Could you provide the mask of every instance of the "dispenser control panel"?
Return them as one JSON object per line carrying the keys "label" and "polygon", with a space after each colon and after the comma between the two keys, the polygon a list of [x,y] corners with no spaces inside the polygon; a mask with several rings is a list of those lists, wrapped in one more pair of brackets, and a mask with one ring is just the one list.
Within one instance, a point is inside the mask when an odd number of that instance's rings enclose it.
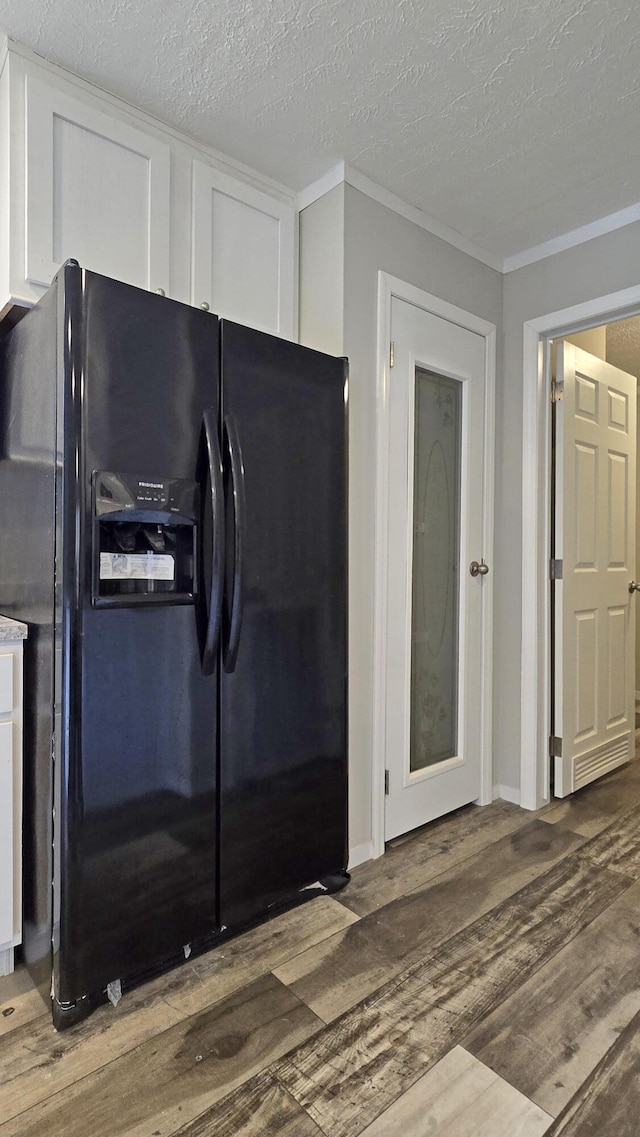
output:
{"label": "dispenser control panel", "polygon": [[148,477],[96,470],[93,475],[93,540],[94,544],[92,602],[94,606],[126,606],[144,603],[188,603],[194,600],[197,592],[196,569],[196,544],[198,529],[198,485],[185,479]]}
{"label": "dispenser control panel", "polygon": [[180,514],[195,521],[197,501],[197,485],[185,479],[154,479],[105,471],[97,471],[94,475],[94,494],[96,515],[100,516],[121,511],[128,512],[145,511],[150,509],[175,514]]}

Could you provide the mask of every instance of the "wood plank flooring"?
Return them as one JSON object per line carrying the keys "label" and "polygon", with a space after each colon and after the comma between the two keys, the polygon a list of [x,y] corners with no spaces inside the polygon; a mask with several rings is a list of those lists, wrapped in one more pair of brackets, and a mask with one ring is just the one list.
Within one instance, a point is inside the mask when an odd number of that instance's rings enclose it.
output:
{"label": "wood plank flooring", "polygon": [[556,1122],[548,1131],[550,1137],[598,1137],[603,1134],[637,1134],[640,1123],[639,1100],[640,1043],[640,1016],[636,1016],[628,1025],[612,1048],[605,1055],[590,1078],[585,1081]]}
{"label": "wood plank flooring", "polygon": [[385,981],[431,953],[441,944],[556,863],[583,843],[584,839],[564,829],[529,820],[525,825],[466,860],[464,873],[455,867],[365,917],[355,924],[301,953],[273,972],[294,990],[320,1017],[329,1022],[379,988]]}
{"label": "wood plank flooring", "polygon": [[633,764],[534,816],[501,801],[484,809],[466,808],[398,843],[380,860],[360,867],[343,894],[315,899],[125,996],[117,1008],[105,1006],[76,1028],[58,1035],[22,970],[0,981],[0,1137],[252,1137],[543,1137],[638,1136],[640,1112],[640,764]]}
{"label": "wood plank flooring", "polygon": [[[428,1133],[443,1132],[449,1137],[518,1137],[538,1137],[548,1130],[552,1118],[458,1045],[363,1131],[362,1137],[420,1137]],[[455,1095],[450,1090],[454,1083],[456,1088]]]}
{"label": "wood plank flooring", "polygon": [[487,1017],[462,1043],[465,1047],[555,1117],[564,1107],[640,1008],[640,887],[636,884],[626,891],[585,929]]}

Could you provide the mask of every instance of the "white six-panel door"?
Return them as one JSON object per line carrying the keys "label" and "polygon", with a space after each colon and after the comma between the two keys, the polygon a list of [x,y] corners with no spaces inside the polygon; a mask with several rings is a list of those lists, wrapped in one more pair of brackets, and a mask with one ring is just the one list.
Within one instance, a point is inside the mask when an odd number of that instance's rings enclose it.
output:
{"label": "white six-panel door", "polygon": [[557,379],[562,396],[556,404],[555,560],[562,560],[562,578],[554,584],[554,734],[555,738],[554,793],[562,798],[633,757],[635,729],[635,619],[640,596],[629,588],[635,581],[636,443],[636,379],[562,340],[557,345]]}

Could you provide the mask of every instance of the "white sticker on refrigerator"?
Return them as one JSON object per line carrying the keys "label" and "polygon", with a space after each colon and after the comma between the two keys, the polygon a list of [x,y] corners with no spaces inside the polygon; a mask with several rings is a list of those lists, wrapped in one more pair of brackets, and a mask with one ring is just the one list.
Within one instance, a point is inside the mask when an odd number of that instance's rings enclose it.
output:
{"label": "white sticker on refrigerator", "polygon": [[172,556],[149,553],[141,554],[106,553],[100,552],[100,580],[106,580],[117,579],[174,580],[175,572],[174,560]]}

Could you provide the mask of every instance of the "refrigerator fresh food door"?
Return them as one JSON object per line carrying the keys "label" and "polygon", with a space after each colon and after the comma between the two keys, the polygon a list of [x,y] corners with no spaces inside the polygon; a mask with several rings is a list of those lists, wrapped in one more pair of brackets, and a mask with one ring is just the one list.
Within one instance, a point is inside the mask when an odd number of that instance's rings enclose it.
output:
{"label": "refrigerator fresh food door", "polygon": [[58,740],[65,765],[58,830],[62,862],[55,880],[60,924],[54,968],[56,997],[64,1004],[151,966],[217,928],[217,674],[204,675],[201,650],[209,629],[212,549],[211,472],[205,444],[204,415],[218,410],[219,325],[215,316],[77,269],[70,269],[70,354],[65,408],[64,509],[65,600],[63,614],[63,722],[69,722],[68,738]]}
{"label": "refrigerator fresh food door", "polygon": [[230,927],[245,922],[297,890],[346,868],[346,363],[286,341],[222,321],[222,409],[221,442],[225,487],[226,557],[221,639],[223,663],[220,674],[220,917]]}

